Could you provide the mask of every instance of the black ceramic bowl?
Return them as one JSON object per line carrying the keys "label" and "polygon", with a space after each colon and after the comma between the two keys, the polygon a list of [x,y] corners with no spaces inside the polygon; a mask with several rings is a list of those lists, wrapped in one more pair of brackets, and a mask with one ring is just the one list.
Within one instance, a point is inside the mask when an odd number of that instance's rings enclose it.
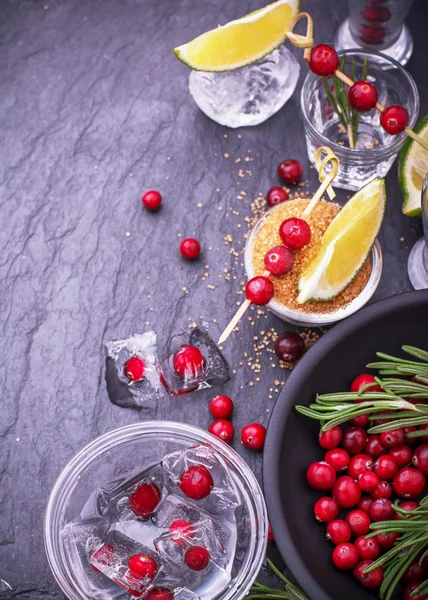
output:
{"label": "black ceramic bowl", "polygon": [[310,489],[306,482],[305,474],[309,464],[322,458],[324,452],[318,443],[319,426],[317,422],[301,415],[293,408],[297,404],[310,404],[317,393],[346,390],[355,376],[366,370],[365,365],[374,359],[376,351],[400,354],[400,347],[405,344],[428,348],[428,290],[404,294],[384,300],[367,307],[336,326],[311,348],[293,371],[272,413],[264,453],[264,488],[269,517],[280,553],[301,586],[312,600],[373,600],[379,592],[367,590],[348,573],[337,570],[332,563],[331,554],[334,547],[325,537],[325,526],[316,523],[313,513],[313,506],[322,493]]}

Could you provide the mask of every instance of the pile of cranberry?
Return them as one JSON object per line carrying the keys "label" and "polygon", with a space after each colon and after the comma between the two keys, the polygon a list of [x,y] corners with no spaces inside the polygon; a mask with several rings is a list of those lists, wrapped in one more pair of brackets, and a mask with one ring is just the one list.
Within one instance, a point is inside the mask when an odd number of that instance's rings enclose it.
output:
{"label": "pile of cranberry", "polygon": [[[342,570],[352,570],[355,577],[367,588],[376,588],[381,585],[384,575],[380,566],[367,574],[363,571],[379,557],[382,551],[391,549],[399,537],[399,533],[381,534],[368,538],[371,523],[399,518],[393,508],[393,495],[403,499],[399,505],[404,510],[413,512],[419,505],[416,500],[424,493],[428,471],[428,425],[420,427],[427,430],[427,436],[415,438],[409,437],[410,431],[415,431],[417,427],[408,427],[384,432],[379,435],[369,435],[366,431],[369,421],[369,415],[362,415],[350,420],[350,426],[343,430],[337,425],[319,435],[319,443],[326,453],[322,461],[311,464],[307,471],[307,481],[312,488],[331,493],[317,500],[314,509],[316,520],[327,524],[327,537],[335,546],[332,556],[335,566]],[[405,571],[401,581],[406,587],[403,600],[426,600],[427,596],[409,596],[428,573],[428,559],[420,566],[416,560]],[[350,391],[357,392],[363,387],[367,391],[382,391],[371,374],[362,374],[353,381]],[[347,511],[343,518],[338,518],[340,510]]]}

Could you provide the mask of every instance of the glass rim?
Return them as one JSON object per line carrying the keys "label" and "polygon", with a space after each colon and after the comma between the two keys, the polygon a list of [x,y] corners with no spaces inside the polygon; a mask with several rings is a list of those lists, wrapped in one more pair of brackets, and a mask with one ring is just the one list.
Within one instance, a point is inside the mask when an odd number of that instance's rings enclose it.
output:
{"label": "glass rim", "polygon": [[[381,147],[374,147],[369,149],[363,148],[356,148],[352,149],[341,145],[331,140],[320,132],[313,124],[306,110],[306,102],[309,97],[308,89],[312,82],[318,80],[319,76],[309,71],[303,82],[300,95],[300,104],[304,120],[304,125],[308,127],[311,131],[320,141],[322,145],[329,146],[337,155],[344,154],[354,157],[354,160],[365,160],[368,153],[373,154],[376,161],[380,160],[385,155],[389,155],[399,151],[400,147],[408,136],[404,132],[394,137],[392,142]],[[419,93],[415,82],[411,74],[401,65],[394,59],[378,51],[355,48],[351,48],[338,51],[338,55],[342,56],[343,54],[352,55],[374,56],[379,57],[390,63],[400,71],[409,84],[413,94],[414,108],[413,114],[409,114],[409,120],[408,127],[412,129],[416,123],[419,115],[420,103]]]}
{"label": "glass rim", "polygon": [[83,448],[65,465],[51,491],[46,509],[43,529],[45,550],[50,568],[58,585],[70,600],[90,600],[72,586],[73,578],[67,570],[59,532],[60,519],[64,509],[82,474],[105,453],[126,443],[151,437],[170,436],[171,441],[178,440],[203,443],[209,442],[211,446],[231,463],[239,475],[239,487],[248,506],[251,530],[257,534],[251,536],[250,553],[241,566],[234,582],[230,582],[218,600],[242,600],[248,593],[263,563],[267,542],[267,526],[268,518],[263,494],[257,479],[246,462],[235,450],[213,435],[197,427],[183,423],[170,421],[147,421],[117,428],[98,437]]}

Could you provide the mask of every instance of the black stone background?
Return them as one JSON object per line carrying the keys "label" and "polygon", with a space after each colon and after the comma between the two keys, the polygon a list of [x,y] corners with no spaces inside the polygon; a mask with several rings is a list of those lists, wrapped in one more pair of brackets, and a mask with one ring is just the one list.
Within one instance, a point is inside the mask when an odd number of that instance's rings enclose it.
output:
{"label": "black stone background", "polygon": [[[300,159],[315,190],[317,174],[308,168],[298,91],[279,113],[259,127],[230,131],[210,121],[196,107],[187,91],[188,69],[175,59],[171,49],[208,29],[260,7],[260,0],[233,2],[222,0],[45,0],[2,0],[0,7],[0,324],[1,328],[0,491],[0,576],[14,588],[7,598],[55,600],[63,598],[49,570],[43,547],[43,516],[50,489],[65,464],[90,440],[118,426],[150,419],[168,418],[207,427],[209,392],[173,400],[165,395],[153,412],[117,408],[108,401],[103,374],[103,343],[151,327],[157,331],[161,348],[171,333],[204,315],[215,338],[236,309],[237,292],[244,273],[241,259],[235,263],[229,248],[241,249],[250,200],[276,183],[276,165],[288,156]],[[273,326],[280,332],[290,328],[269,313],[252,327],[246,321],[225,347],[225,354],[237,373],[223,391],[233,396],[237,407],[233,422],[238,432],[247,421],[267,422],[277,395],[267,398],[274,379],[284,380],[289,371],[271,367],[267,352],[262,358],[265,367],[256,386],[247,385],[254,377],[247,365],[239,366],[245,351],[252,352],[254,333]],[[405,268],[410,248],[421,234],[420,222],[401,215],[401,198],[395,165],[387,178],[388,208],[380,238],[385,258],[382,280],[374,300],[411,289]],[[424,0],[417,0],[407,21],[415,39],[415,51],[408,65],[421,93],[421,115],[428,112],[426,41],[428,13]],[[347,13],[345,0],[302,0],[303,7],[315,17],[315,41],[332,42],[334,31]],[[185,262],[178,254],[179,233],[198,236],[205,250],[197,263]],[[165,204],[157,215],[141,209],[140,194],[150,187],[161,190]],[[238,434],[233,444],[261,479],[262,457],[241,446]],[[253,175],[237,178],[238,167],[251,169]],[[226,267],[237,279],[218,278]],[[300,84],[306,71],[301,51],[293,50],[303,65]],[[237,164],[234,159],[251,155],[252,162]],[[241,188],[248,194],[242,201],[235,198]],[[233,233],[233,244],[225,245],[224,236]],[[210,276],[201,280],[207,263]],[[339,191],[340,201],[348,196]]]}

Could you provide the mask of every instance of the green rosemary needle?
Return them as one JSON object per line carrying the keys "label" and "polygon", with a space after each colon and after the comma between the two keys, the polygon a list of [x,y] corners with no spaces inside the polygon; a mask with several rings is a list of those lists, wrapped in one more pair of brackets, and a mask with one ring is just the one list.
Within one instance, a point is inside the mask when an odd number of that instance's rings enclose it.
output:
{"label": "green rosemary needle", "polygon": [[263,600],[310,600],[308,596],[296,586],[289,581],[279,570],[270,559],[267,559],[268,566],[273,572],[284,584],[285,588],[283,591],[276,588],[270,588],[259,583],[256,581],[250,591],[250,595],[246,596],[246,600],[254,600],[258,599]]}

